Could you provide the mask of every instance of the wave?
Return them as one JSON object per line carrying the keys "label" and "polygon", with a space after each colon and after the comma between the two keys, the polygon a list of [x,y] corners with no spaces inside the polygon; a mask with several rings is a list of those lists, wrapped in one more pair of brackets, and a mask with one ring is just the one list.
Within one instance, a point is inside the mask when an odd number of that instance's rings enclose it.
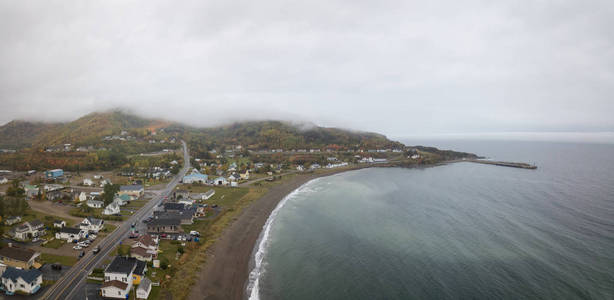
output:
{"label": "wave", "polygon": [[271,213],[266,222],[256,244],[255,253],[253,257],[254,266],[249,275],[247,289],[247,293],[249,296],[248,300],[259,300],[259,285],[260,279],[265,270],[264,265],[264,260],[270,239],[269,240],[270,231],[278,213],[288,200],[293,198],[302,193],[314,192],[307,186],[319,180],[321,178],[316,178],[300,186],[282,199]]}

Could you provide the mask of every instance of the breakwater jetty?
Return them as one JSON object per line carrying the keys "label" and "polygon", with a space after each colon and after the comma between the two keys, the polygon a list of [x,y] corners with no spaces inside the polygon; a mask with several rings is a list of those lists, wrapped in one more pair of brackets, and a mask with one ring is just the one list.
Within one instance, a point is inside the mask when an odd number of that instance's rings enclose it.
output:
{"label": "breakwater jetty", "polygon": [[485,164],[509,167],[528,169],[537,169],[537,166],[525,163],[513,162],[496,161],[477,159],[467,159],[462,161]]}

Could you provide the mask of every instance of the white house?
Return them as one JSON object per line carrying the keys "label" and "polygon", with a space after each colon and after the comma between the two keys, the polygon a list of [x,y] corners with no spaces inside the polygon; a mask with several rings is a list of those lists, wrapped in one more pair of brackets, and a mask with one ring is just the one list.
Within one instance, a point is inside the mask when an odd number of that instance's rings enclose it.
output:
{"label": "white house", "polygon": [[118,204],[114,202],[105,207],[105,208],[103,212],[104,215],[112,215],[119,214],[120,212],[120,208]]}
{"label": "white house", "polygon": [[141,280],[141,281],[136,291],[136,298],[139,299],[146,299],[148,298],[151,291],[152,285],[151,281],[147,278],[146,277]]}
{"label": "white house", "polygon": [[18,226],[14,227],[10,230],[10,234],[14,239],[19,240],[25,240],[36,237],[42,236],[46,233],[44,228],[44,224],[39,220],[31,220],[33,221],[25,222]]}
{"label": "white house", "polygon": [[116,256],[113,260],[107,267],[104,272],[104,283],[101,289],[102,296],[108,298],[126,299],[132,287],[134,270],[137,266],[137,260],[133,258],[129,258]]}
{"label": "white house", "polygon": [[78,197],[79,201],[79,202],[83,202],[87,200],[88,198],[86,193],[82,191],[79,195]]}
{"label": "white house", "polygon": [[7,267],[1,277],[2,286],[7,294],[12,295],[16,292],[19,292],[27,294],[33,294],[37,292],[40,288],[43,282],[42,277],[42,272],[37,269],[31,269],[25,270],[12,267]]}
{"label": "white house", "polygon": [[56,220],[53,222],[53,226],[56,228],[64,228],[66,226],[66,222],[63,220]]}
{"label": "white house", "polygon": [[64,227],[65,228],[61,228],[57,233],[56,231],[55,237],[56,239],[65,240],[69,242],[71,242],[75,240],[79,240],[85,237],[86,233],[82,230],[78,228],[74,228]]}
{"label": "white house", "polygon": [[81,229],[87,232],[96,232],[96,233],[104,228],[104,221],[100,219],[98,219],[91,217],[86,217],[79,226],[80,228]]}
{"label": "white house", "polygon": [[228,180],[224,177],[219,177],[215,179],[214,182],[215,185],[228,185]]}
{"label": "white house", "polygon": [[103,201],[95,200],[88,200],[87,202],[87,206],[93,208],[103,208],[101,207],[105,204],[104,203]]}
{"label": "white house", "polygon": [[0,184],[4,184],[8,183],[8,179],[5,177],[0,177]]}
{"label": "white house", "polygon": [[86,186],[93,186],[94,184],[94,183],[91,179],[87,178],[86,177],[83,181],[83,185]]}

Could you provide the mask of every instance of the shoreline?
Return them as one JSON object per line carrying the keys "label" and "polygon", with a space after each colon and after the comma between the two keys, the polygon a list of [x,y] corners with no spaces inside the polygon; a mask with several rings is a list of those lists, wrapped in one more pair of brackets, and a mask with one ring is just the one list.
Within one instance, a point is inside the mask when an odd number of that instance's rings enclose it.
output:
{"label": "shoreline", "polygon": [[198,273],[196,281],[187,299],[233,299],[240,300],[245,299],[250,295],[246,295],[249,278],[254,261],[253,255],[255,248],[258,244],[265,225],[271,214],[283,199],[301,186],[314,179],[366,168],[369,166],[363,166],[355,168],[333,170],[323,173],[298,174],[287,181],[271,187],[266,194],[249,205],[222,234],[209,251],[207,260]]}

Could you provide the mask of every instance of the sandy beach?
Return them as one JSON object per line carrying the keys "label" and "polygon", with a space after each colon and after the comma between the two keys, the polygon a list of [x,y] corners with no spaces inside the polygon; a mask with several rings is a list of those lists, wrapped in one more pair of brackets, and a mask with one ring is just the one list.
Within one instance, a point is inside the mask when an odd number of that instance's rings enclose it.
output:
{"label": "sandy beach", "polygon": [[226,229],[220,238],[213,246],[206,263],[200,271],[195,284],[188,299],[237,299],[245,299],[246,284],[250,271],[250,261],[252,257],[252,252],[262,230],[270,214],[284,197],[305,183],[313,179],[338,173],[348,171],[348,169],[342,170],[332,170],[326,173],[306,174],[299,174],[290,179],[286,179],[283,183],[274,186],[262,197],[254,202],[242,212],[235,222]]}

